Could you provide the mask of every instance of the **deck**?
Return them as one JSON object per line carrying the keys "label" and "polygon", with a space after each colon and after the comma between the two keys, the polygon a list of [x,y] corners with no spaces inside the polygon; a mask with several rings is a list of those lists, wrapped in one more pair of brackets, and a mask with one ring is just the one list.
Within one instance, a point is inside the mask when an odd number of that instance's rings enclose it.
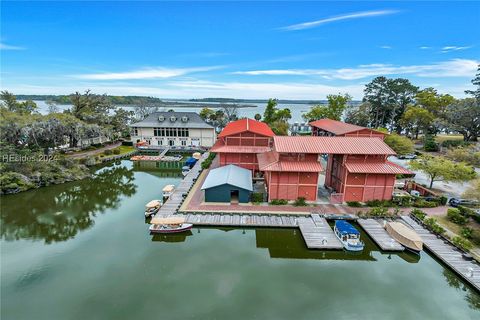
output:
{"label": "deck", "polygon": [[343,249],[343,245],[337,238],[334,233],[332,229],[325,218],[321,217],[317,214],[312,214],[311,217],[306,217],[298,218],[298,226],[305,241],[307,248],[312,249]]}
{"label": "deck", "polygon": [[297,227],[297,217],[291,216],[267,215],[232,214],[220,214],[216,213],[212,214],[189,214],[183,215],[186,219],[186,223],[191,223],[195,225],[212,226],[224,226],[247,227],[286,227],[288,228]]}
{"label": "deck", "polygon": [[422,238],[424,242],[424,246],[435,256],[447,265],[466,281],[471,284],[474,288],[480,291],[480,266],[475,262],[464,259],[462,253],[450,244],[446,242],[432,233],[416,222],[411,218],[407,216],[401,216],[401,219],[413,228]]}
{"label": "deck", "polygon": [[384,251],[403,251],[405,248],[390,236],[379,222],[373,219],[357,219],[358,223],[380,248]]}

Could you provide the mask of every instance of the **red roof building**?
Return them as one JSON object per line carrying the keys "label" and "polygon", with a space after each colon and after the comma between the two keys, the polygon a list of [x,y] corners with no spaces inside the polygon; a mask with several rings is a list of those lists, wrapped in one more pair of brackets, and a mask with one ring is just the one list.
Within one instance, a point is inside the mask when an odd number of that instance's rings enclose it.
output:
{"label": "red roof building", "polygon": [[312,136],[335,136],[358,137],[375,137],[384,139],[385,133],[375,130],[368,128],[330,119],[324,118],[326,119],[322,119],[310,122],[309,124],[312,128]]}
{"label": "red roof building", "polygon": [[271,150],[271,144],[274,133],[267,124],[250,119],[243,119],[226,124],[227,125],[218,136],[218,140],[210,150],[219,154],[220,166],[232,164],[254,171],[258,171],[258,167],[257,154],[267,152]]}
{"label": "red roof building", "polygon": [[[219,135],[219,139],[210,151],[219,153],[221,165],[234,164],[255,171],[263,172],[269,201],[277,199],[295,200],[302,197],[309,201],[316,201],[318,196],[319,174],[325,170],[325,186],[333,192],[332,198],[339,199],[340,202],[347,201],[391,200],[396,174],[412,174],[409,170],[388,161],[387,157],[396,153],[377,136],[347,136],[344,129],[344,136],[275,136],[266,124],[248,119],[243,119],[229,124]],[[327,167],[323,169],[320,160],[323,155],[328,155]]]}

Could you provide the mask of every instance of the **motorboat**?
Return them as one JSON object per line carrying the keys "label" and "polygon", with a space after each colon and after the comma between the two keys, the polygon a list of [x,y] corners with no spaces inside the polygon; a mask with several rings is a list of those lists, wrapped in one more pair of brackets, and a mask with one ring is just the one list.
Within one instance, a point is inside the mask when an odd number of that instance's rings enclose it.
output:
{"label": "motorboat", "polygon": [[182,169],[182,175],[185,176],[190,172],[191,168],[188,166],[183,166]]}
{"label": "motorboat", "polygon": [[404,224],[400,222],[388,222],[384,225],[386,230],[390,236],[401,244],[407,249],[415,253],[419,253],[423,248],[423,241],[421,237],[412,229]]}
{"label": "motorboat", "polygon": [[341,242],[346,250],[351,251],[363,251],[365,244],[360,239],[360,232],[352,225],[348,222],[344,220],[335,220],[334,232],[337,237]]}
{"label": "motorboat", "polygon": [[185,218],[172,216],[173,217],[155,217],[150,221],[151,225],[149,229],[151,233],[159,233],[163,234],[184,232],[190,230],[193,226],[193,224],[185,223]]}
{"label": "motorboat", "polygon": [[192,154],[192,157],[197,160],[201,159],[201,155],[202,156],[200,152],[196,152]]}
{"label": "motorboat", "polygon": [[162,201],[160,200],[152,200],[145,205],[145,217],[147,218],[151,217],[157,213],[159,211],[162,204]]}
{"label": "motorboat", "polygon": [[164,199],[168,199],[171,195],[175,189],[175,186],[173,185],[167,185],[163,188],[162,193],[163,191],[163,197]]}

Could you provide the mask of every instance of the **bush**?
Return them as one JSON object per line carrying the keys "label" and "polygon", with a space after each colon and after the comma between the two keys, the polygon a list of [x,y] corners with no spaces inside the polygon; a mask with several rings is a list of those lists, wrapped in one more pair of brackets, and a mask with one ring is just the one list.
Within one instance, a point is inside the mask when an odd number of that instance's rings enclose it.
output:
{"label": "bush", "polygon": [[393,133],[385,136],[384,142],[398,154],[400,155],[409,154],[414,152],[414,143],[409,139],[403,136]]}
{"label": "bush", "polygon": [[121,151],[119,148],[115,148],[113,151],[113,154],[118,155],[122,152]]}
{"label": "bush", "polygon": [[430,152],[438,151],[439,149],[439,147],[434,138],[431,134],[427,134],[424,138],[424,150]]}
{"label": "bush", "polygon": [[458,206],[457,209],[459,210],[460,214],[466,217],[472,217],[476,215],[475,211],[473,209],[463,206]]}
{"label": "bush", "polygon": [[449,149],[446,154],[446,157],[452,160],[459,162],[464,162],[471,165],[475,166],[479,166],[480,164],[480,152],[474,147],[457,147],[459,148]]}
{"label": "bush", "polygon": [[295,200],[294,205],[295,206],[307,206],[306,199],[303,197],[299,197]]}
{"label": "bush", "polygon": [[412,209],[410,213],[417,218],[422,221],[423,221],[426,216],[426,213],[421,210],[417,209]]}
{"label": "bush", "polygon": [[270,201],[270,204],[273,205],[284,205],[288,204],[288,201],[285,199],[274,199]]}
{"label": "bush", "polygon": [[348,201],[346,202],[348,206],[353,207],[362,207],[362,204],[360,202],[356,201]]}
{"label": "bush", "polygon": [[436,218],[430,217],[423,220],[424,223],[427,227],[430,230],[434,233],[441,235],[445,233],[447,231],[439,225],[438,226]]}
{"label": "bush", "polygon": [[406,207],[410,206],[413,200],[413,197],[409,196],[396,196],[392,198],[392,203],[394,203],[401,207]]}
{"label": "bush", "polygon": [[418,199],[413,203],[413,207],[420,208],[431,208],[436,207],[438,206],[438,202],[434,201],[427,201],[422,199]]}
{"label": "bush", "polygon": [[106,155],[112,155],[113,153],[114,152],[110,149],[106,149],[108,150],[104,150],[103,154]]}
{"label": "bush", "polygon": [[466,224],[468,220],[468,219],[459,212],[461,211],[455,208],[449,208],[447,212],[447,218],[451,221],[457,224],[462,225]]}
{"label": "bush", "polygon": [[467,146],[471,144],[470,142],[465,141],[457,139],[458,140],[444,140],[441,144],[442,147],[446,147],[448,148],[450,147],[454,147]]}
{"label": "bush", "polygon": [[385,200],[371,200],[365,202],[367,206],[372,207],[391,207],[395,205],[390,201],[386,200]]}
{"label": "bush", "polygon": [[473,246],[471,242],[466,239],[457,236],[452,239],[452,243],[456,246],[466,251],[469,251]]}
{"label": "bush", "polygon": [[448,198],[447,197],[442,195],[443,196],[440,196],[439,200],[439,204],[442,205],[446,205],[448,200]]}
{"label": "bush", "polygon": [[255,192],[251,194],[251,201],[254,202],[263,202],[264,198],[264,194],[259,192]]}
{"label": "bush", "polygon": [[378,217],[385,217],[389,216],[388,208],[384,207],[374,207],[365,213],[369,216]]}
{"label": "bush", "polygon": [[469,227],[463,227],[460,232],[463,237],[467,239],[471,239],[473,235],[473,229]]}

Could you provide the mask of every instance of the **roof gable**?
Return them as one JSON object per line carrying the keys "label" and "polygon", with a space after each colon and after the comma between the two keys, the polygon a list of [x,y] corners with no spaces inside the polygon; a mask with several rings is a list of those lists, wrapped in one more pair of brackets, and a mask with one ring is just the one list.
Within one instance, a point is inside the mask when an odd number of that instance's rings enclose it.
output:
{"label": "roof gable", "polygon": [[366,129],[380,134],[384,134],[379,131],[364,127],[326,118],[310,122],[310,126],[316,127],[323,130],[333,133],[336,135],[341,135],[358,131]]}
{"label": "roof gable", "polygon": [[269,137],[271,137],[275,135],[269,126],[265,123],[247,118],[246,119],[242,119],[228,123],[226,127],[222,131],[219,135],[219,137],[229,136],[232,135],[244,132],[250,132]]}
{"label": "roof gable", "polygon": [[139,122],[129,125],[132,127],[159,127],[182,128],[202,128],[215,129],[211,125],[205,122],[197,113],[193,112],[155,112],[149,115],[143,120]]}
{"label": "roof gable", "polygon": [[251,191],[253,190],[252,179],[252,175],[250,170],[239,167],[235,165],[227,165],[219,168],[211,169],[201,188],[202,190],[222,185],[227,184]]}

